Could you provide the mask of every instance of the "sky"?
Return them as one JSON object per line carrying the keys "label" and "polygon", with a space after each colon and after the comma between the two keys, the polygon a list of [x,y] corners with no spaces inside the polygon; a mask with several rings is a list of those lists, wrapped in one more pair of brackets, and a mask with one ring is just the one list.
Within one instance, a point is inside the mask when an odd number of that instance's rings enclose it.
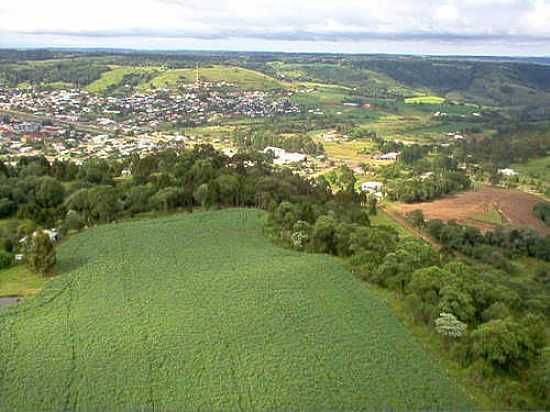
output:
{"label": "sky", "polygon": [[297,52],[439,54],[529,56],[550,56],[550,0],[248,0],[0,0],[0,48],[21,47],[94,47],[148,49],[274,51]]}

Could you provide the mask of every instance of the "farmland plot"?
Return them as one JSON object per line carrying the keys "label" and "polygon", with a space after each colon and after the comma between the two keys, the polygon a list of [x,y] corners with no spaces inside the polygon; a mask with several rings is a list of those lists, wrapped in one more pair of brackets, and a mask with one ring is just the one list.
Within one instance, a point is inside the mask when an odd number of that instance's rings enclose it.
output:
{"label": "farmland plot", "polygon": [[380,300],[330,256],[301,254],[274,246],[262,235],[261,211],[236,209],[95,227],[73,238],[58,248],[59,277],[49,282],[41,294],[0,313],[0,411],[58,410],[250,410],[464,409],[473,407],[464,394],[453,384]]}

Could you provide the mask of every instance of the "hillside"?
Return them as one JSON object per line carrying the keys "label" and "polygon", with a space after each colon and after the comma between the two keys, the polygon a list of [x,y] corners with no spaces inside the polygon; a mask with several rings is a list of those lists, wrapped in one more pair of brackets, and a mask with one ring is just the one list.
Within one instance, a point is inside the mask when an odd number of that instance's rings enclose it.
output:
{"label": "hillside", "polygon": [[58,277],[37,297],[0,315],[0,410],[257,410],[459,409],[472,408],[458,388],[451,383],[385,305],[335,259],[324,255],[307,255],[275,247],[262,233],[260,211],[234,209],[95,227],[73,238],[58,249]]}
{"label": "hillside", "polygon": [[[196,78],[196,68],[165,69],[159,66],[143,67],[123,66],[125,67],[114,67],[109,71],[102,73],[101,77],[87,87],[88,91],[99,93],[112,92],[125,87],[133,87],[138,91],[145,92],[154,88],[174,88],[180,83],[194,83]],[[207,67],[201,67],[199,71],[201,80],[214,83],[222,81],[236,85],[244,90],[263,90],[288,88],[289,84],[277,80],[262,73],[241,67],[216,65]]]}

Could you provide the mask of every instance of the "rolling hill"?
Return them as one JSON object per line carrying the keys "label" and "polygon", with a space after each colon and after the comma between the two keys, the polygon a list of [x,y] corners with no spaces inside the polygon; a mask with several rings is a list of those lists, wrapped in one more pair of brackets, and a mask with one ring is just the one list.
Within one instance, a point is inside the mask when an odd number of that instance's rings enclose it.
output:
{"label": "rolling hill", "polygon": [[[114,67],[109,71],[103,73],[99,79],[87,86],[87,90],[96,93],[102,93],[128,85],[134,87],[139,91],[145,92],[154,88],[174,88],[180,83],[194,83],[196,78],[196,68],[165,69],[159,66],[142,67],[124,66],[122,67]],[[214,83],[223,81],[236,85],[244,90],[259,90],[282,89],[290,87],[289,83],[282,82],[259,72],[245,68],[225,65],[215,65],[200,68],[200,80]]]}
{"label": "rolling hill", "polygon": [[473,407],[457,386],[453,385],[383,302],[330,256],[308,255],[276,247],[262,233],[262,211],[233,209],[94,227],[68,240],[58,250],[58,275],[40,295],[0,314],[0,410],[254,410],[465,409]]}

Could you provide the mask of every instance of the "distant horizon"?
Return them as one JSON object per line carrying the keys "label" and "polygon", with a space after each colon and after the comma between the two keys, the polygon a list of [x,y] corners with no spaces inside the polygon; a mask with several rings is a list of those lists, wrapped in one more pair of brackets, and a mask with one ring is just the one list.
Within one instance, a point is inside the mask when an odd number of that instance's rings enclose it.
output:
{"label": "distant horizon", "polygon": [[318,55],[331,55],[336,56],[340,55],[361,56],[392,56],[415,57],[437,57],[478,58],[484,58],[537,59],[550,59],[550,53],[538,55],[534,54],[529,55],[513,54],[455,54],[451,53],[447,54],[408,52],[373,52],[367,51],[363,52],[349,51],[294,51],[259,49],[225,49],[221,48],[203,49],[179,48],[148,48],[128,47],[106,46],[13,46],[0,46],[0,50],[24,51],[33,50],[76,52],[88,52],[92,51],[105,52],[128,52],[137,53],[141,52],[152,53],[244,53],[260,54],[263,53],[297,55],[305,54]]}

